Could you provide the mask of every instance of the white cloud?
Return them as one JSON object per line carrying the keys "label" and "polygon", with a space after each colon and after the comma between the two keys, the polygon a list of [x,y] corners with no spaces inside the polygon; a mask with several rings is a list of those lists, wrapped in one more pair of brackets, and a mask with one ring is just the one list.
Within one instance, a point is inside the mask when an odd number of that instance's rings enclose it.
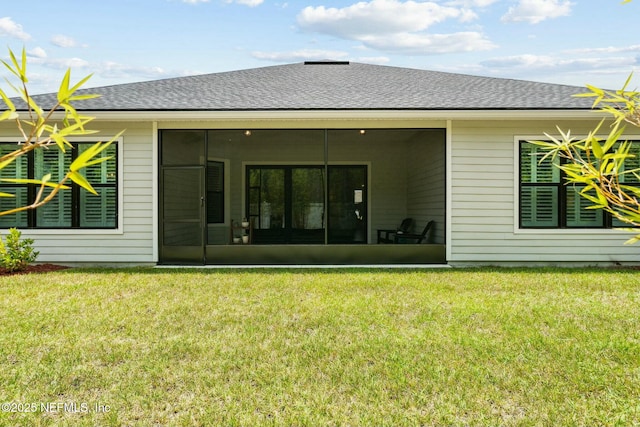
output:
{"label": "white cloud", "polygon": [[520,0],[517,5],[509,8],[508,12],[502,17],[502,22],[528,22],[532,24],[536,24],[548,19],[551,19],[570,15],[573,4],[567,0]]}
{"label": "white cloud", "polygon": [[120,78],[124,77],[128,80],[154,79],[177,75],[175,73],[170,73],[160,67],[155,67],[151,66],[147,67],[127,65],[111,61],[107,61],[93,64],[89,67],[96,75],[102,78]]}
{"label": "white cloud", "polygon": [[258,6],[263,3],[263,0],[227,0],[227,3],[235,3],[245,5],[250,7],[254,7]]}
{"label": "white cloud", "polygon": [[343,59],[347,57],[349,53],[342,51],[323,50],[305,49],[286,52],[266,52],[256,51],[251,54],[254,58],[262,60],[267,60],[275,62],[298,62],[308,60]]}
{"label": "white cloud", "polygon": [[471,8],[474,7],[486,7],[491,5],[501,0],[452,0],[444,4],[448,5],[446,6],[461,7]]}
{"label": "white cloud", "polygon": [[54,35],[51,39],[51,43],[54,45],[59,47],[68,48],[77,46],[77,42],[71,37],[63,35]]}
{"label": "white cloud", "polygon": [[573,76],[573,81],[587,74],[620,74],[622,69],[626,73],[637,65],[637,59],[632,56],[569,57],[565,55],[536,55],[525,54],[512,56],[496,58],[484,61],[479,64],[485,72],[494,75],[506,75],[513,77],[532,74],[551,77],[557,79],[560,75]]}
{"label": "white cloud", "polygon": [[[307,7],[301,11],[297,18],[298,25],[303,30],[358,41],[368,48],[416,55],[441,53],[474,51],[491,49],[495,47],[481,32],[460,32],[448,34],[432,34],[425,31],[431,26],[452,19],[462,22],[468,22],[476,19],[477,15],[471,9],[442,6],[433,2],[424,2],[392,0],[372,0],[368,2],[360,2],[344,8]],[[473,0],[477,2],[485,2],[494,0]]]}
{"label": "white cloud", "polygon": [[452,52],[468,52],[493,49],[497,46],[491,42],[480,33],[474,32],[459,32],[461,33],[443,34],[420,34],[402,33],[384,36],[371,36],[363,38],[362,41],[367,47],[384,51],[392,51],[397,53],[413,55],[440,54]]}
{"label": "white cloud", "polygon": [[252,7],[257,6],[263,3],[263,0],[237,0],[237,3],[246,5]]}
{"label": "white cloud", "polygon": [[13,21],[10,17],[2,17],[0,20],[0,36],[6,36],[19,39],[20,40],[26,41],[31,39],[31,36],[23,30],[22,26]]}
{"label": "white cloud", "polygon": [[606,53],[615,53],[636,52],[640,52],[640,45],[630,45],[632,46],[620,47],[615,47],[593,48],[588,48],[576,49],[568,50],[567,53],[574,54],[586,54],[599,53],[597,54]]}
{"label": "white cloud", "polygon": [[183,3],[192,4],[207,3],[211,0],[182,0]]}
{"label": "white cloud", "polygon": [[372,0],[368,2],[360,2],[342,9],[319,7],[305,7],[297,17],[299,27],[306,31],[322,33],[353,39],[357,39],[365,35],[422,31],[435,24],[450,19],[456,19],[467,21],[477,18],[476,14],[469,10],[442,6],[432,2],[426,2],[420,3],[412,1],[384,0]]}
{"label": "white cloud", "polygon": [[37,47],[27,52],[28,56],[35,58],[45,58],[47,57],[47,53],[44,49],[40,47]]}
{"label": "white cloud", "polygon": [[90,63],[84,59],[78,58],[59,58],[39,57],[35,57],[31,59],[31,63],[40,65],[48,68],[59,69],[86,69],[90,67]]}
{"label": "white cloud", "polygon": [[386,64],[390,62],[390,58],[382,56],[377,56],[379,57],[360,57],[355,59],[356,62],[359,62],[371,64],[376,64],[381,65]]}

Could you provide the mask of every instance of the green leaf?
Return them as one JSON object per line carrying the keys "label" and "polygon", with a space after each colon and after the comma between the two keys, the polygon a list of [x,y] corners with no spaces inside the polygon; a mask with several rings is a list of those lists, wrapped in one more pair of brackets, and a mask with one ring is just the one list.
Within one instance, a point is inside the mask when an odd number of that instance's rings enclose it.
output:
{"label": "green leaf", "polygon": [[0,96],[5,104],[9,110],[14,111],[16,111],[16,108],[14,104],[11,100],[1,88],[0,90]]}
{"label": "green leaf", "polygon": [[0,121],[9,120],[14,120],[20,117],[19,116],[15,111],[7,110],[0,114]]}
{"label": "green leaf", "polygon": [[68,173],[69,178],[74,182],[82,187],[91,193],[95,195],[97,195],[97,193],[93,188],[89,182],[79,173],[75,171],[72,171]]}
{"label": "green leaf", "polygon": [[627,245],[631,245],[636,243],[640,241],[640,234],[638,234],[628,240],[623,244]]}
{"label": "green leaf", "polygon": [[106,149],[117,139],[121,136],[124,131],[120,131],[114,138],[107,142],[99,142],[95,144],[88,148],[76,158],[72,164],[71,164],[69,169],[74,172],[88,166],[93,159],[99,154]]}
{"label": "green leaf", "polygon": [[602,159],[604,152],[597,139],[593,138],[595,139],[591,140],[591,144],[590,144],[593,151],[594,156],[598,159]]}
{"label": "green leaf", "polygon": [[67,69],[64,76],[62,80],[57,94],[57,98],[60,103],[61,103],[69,97],[69,85],[71,69]]}
{"label": "green leaf", "polygon": [[102,95],[99,94],[85,94],[81,95],[76,95],[69,97],[69,101],[80,101],[98,98]]}
{"label": "green leaf", "polygon": [[2,169],[13,162],[18,157],[16,156],[15,156],[1,162],[0,163],[0,170]]}
{"label": "green leaf", "polygon": [[65,185],[61,185],[58,183],[44,182],[43,180],[33,179],[21,179],[7,178],[3,178],[5,179],[0,179],[0,181],[21,184],[29,184],[44,185],[48,187],[56,188],[57,187],[63,189],[69,189],[71,188]]}
{"label": "green leaf", "polygon": [[[68,91],[70,95],[74,93],[91,78],[93,74],[89,74],[82,79]],[[95,95],[98,96],[100,95]]]}
{"label": "green leaf", "polygon": [[113,156],[108,156],[110,157],[103,157],[87,162],[84,167],[87,167],[102,163],[113,158]]}

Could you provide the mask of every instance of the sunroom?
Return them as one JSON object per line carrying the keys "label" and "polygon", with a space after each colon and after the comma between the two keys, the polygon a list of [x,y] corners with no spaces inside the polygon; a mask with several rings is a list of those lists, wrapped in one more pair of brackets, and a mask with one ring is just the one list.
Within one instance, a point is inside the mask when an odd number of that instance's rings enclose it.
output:
{"label": "sunroom", "polygon": [[[445,128],[258,129],[160,129],[159,134],[159,262],[166,264],[396,264],[445,262]],[[420,243],[399,239],[397,244],[378,244],[377,230],[397,228],[405,218],[412,218],[410,233],[421,234],[431,220],[433,225]]]}

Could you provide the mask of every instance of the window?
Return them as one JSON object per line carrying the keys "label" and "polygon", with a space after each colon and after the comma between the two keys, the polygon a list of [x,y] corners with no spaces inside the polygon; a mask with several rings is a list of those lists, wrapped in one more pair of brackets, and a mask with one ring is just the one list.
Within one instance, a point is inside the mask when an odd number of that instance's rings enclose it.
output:
{"label": "window", "polygon": [[[566,185],[564,175],[558,167],[560,161],[559,157],[552,160],[550,156],[541,162],[544,152],[539,146],[520,140],[520,228],[609,228],[622,225],[601,209],[586,209],[593,204],[578,193],[585,187],[577,185]],[[640,143],[632,147],[638,157],[629,160],[626,167],[636,168],[640,156]],[[628,175],[625,179],[630,183]]]}
{"label": "window", "polygon": [[[60,191],[53,200],[38,209],[0,217],[0,227],[5,228],[13,227],[26,228],[47,228],[108,229],[117,227],[117,199],[117,144],[113,143],[110,147],[103,151],[99,156],[111,158],[108,160],[81,170],[82,175],[92,184],[98,195],[93,195],[77,185],[69,182],[71,189]],[[73,143],[73,149],[67,149],[64,153],[56,148],[35,151],[21,157],[1,171],[1,178],[39,178],[50,173],[52,181],[60,181],[75,158],[96,142]],[[0,207],[2,211],[26,205],[34,201],[40,186],[34,185],[6,183],[0,181],[0,191],[16,196],[0,198]],[[0,156],[12,151],[17,147],[16,143],[0,143]],[[44,193],[45,197],[52,190],[47,188]]]}
{"label": "window", "polygon": [[207,223],[212,224],[219,224],[224,223],[224,213],[225,209],[224,202],[224,162],[216,161],[207,161]]}

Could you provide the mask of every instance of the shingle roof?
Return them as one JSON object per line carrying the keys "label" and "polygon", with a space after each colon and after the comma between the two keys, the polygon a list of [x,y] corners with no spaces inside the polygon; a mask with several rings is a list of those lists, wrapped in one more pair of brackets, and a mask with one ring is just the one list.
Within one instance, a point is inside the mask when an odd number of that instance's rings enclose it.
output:
{"label": "shingle roof", "polygon": [[[106,111],[247,111],[270,110],[469,110],[589,109],[592,102],[588,99],[571,97],[577,93],[585,92],[585,88],[520,80],[485,77],[357,63],[301,63],[110,86],[88,89],[87,92],[102,94],[100,98],[79,103],[79,110]],[[51,104],[54,94],[36,96],[43,105]]]}

